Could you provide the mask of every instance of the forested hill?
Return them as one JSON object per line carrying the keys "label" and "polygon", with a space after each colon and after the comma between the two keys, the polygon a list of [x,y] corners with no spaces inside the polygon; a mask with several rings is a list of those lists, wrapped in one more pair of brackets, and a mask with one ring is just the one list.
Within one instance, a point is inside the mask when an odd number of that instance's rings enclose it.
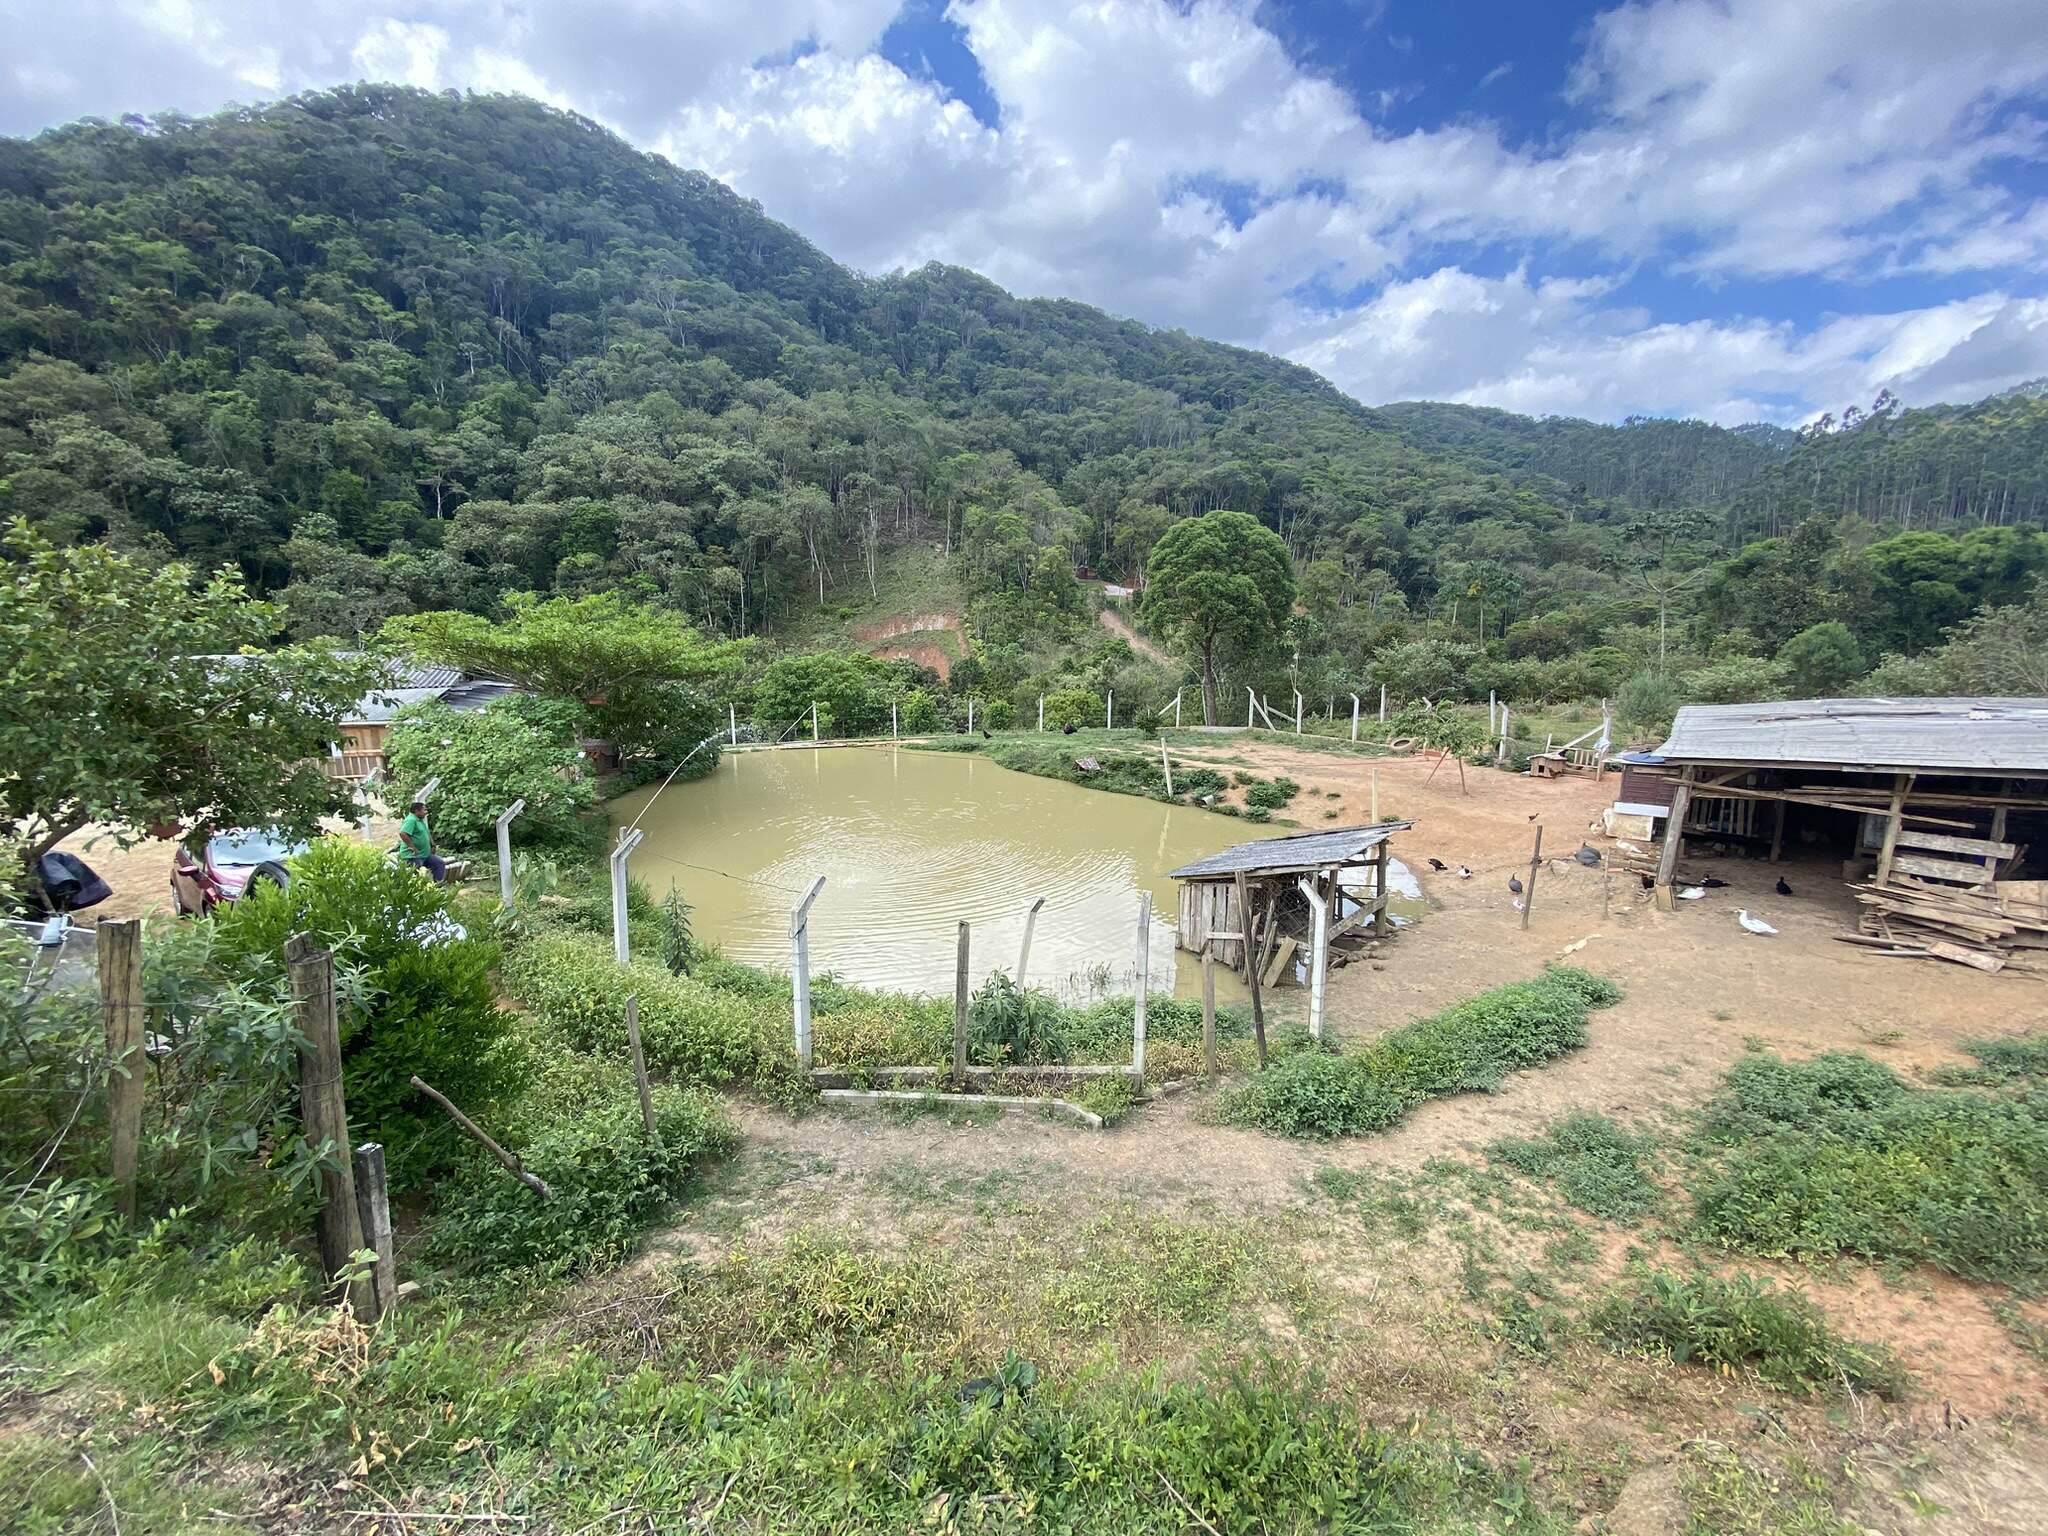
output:
{"label": "forested hill", "polygon": [[[1059,301],[1018,301],[972,273],[940,267],[874,280],[848,270],[714,180],[641,153],[590,122],[528,101],[369,86],[208,117],[89,122],[0,146],[0,516],[207,565],[231,561],[286,604],[298,634],[359,636],[394,614],[448,606],[492,613],[508,592],[622,590],[733,634],[767,631],[871,589],[890,546],[925,542],[949,553],[973,596],[977,644],[1015,646],[1076,618],[1075,566],[1132,574],[1173,519],[1225,507],[1253,514],[1287,540],[1325,648],[1350,667],[1427,615],[1482,645],[1503,641],[1513,620],[1567,613],[1542,633],[1541,653],[1655,632],[1662,667],[1670,607],[1722,595],[1702,624],[1776,628],[1780,607],[1750,615],[1729,583],[1675,578],[1817,511],[1913,529],[2013,525],[2042,515],[2048,402],[2019,396],[1946,412],[1877,410],[1801,439],[1656,420],[1612,428],[1443,406],[1362,407],[1302,367]],[[1856,597],[1928,551],[1887,549],[1870,532],[1823,532],[1800,556],[1825,568],[1819,611],[1850,616],[1872,648],[1927,635],[1932,619],[1859,618]],[[1941,616],[1966,613],[2019,580],[2034,558],[1960,548],[1940,556]]]}

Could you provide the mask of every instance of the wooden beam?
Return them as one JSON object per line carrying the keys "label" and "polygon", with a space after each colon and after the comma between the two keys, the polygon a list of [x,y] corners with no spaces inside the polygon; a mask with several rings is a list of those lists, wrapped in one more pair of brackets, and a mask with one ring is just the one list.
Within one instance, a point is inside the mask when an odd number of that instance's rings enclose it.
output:
{"label": "wooden beam", "polygon": [[142,1122],[146,1041],[140,918],[101,920],[95,934],[102,1019],[109,1066],[108,1097],[111,1172],[116,1191],[116,1210],[124,1222],[135,1222],[138,1208],[139,1142]]}
{"label": "wooden beam", "polygon": [[1902,814],[1906,798],[1913,782],[1913,775],[1901,774],[1896,777],[1889,808],[1886,828],[1876,872],[1876,883],[1880,885],[1888,883],[1895,857],[1897,840],[1902,827]]}
{"label": "wooden beam", "polygon": [[[1267,1047],[1263,1007],[1256,966],[1253,960],[1251,944],[1248,940],[1243,946],[1253,1017],[1257,1058],[1260,1068],[1264,1068],[1267,1062]],[[1248,881],[1241,871],[1234,877],[1242,926],[1249,935],[1254,931]]]}
{"label": "wooden beam", "polygon": [[1890,872],[1910,874],[1968,885],[1990,884],[1994,877],[1992,870],[1983,864],[1930,858],[1887,850],[1886,869]]}
{"label": "wooden beam", "polygon": [[1775,808],[1772,839],[1769,861],[1774,864],[1780,862],[1782,853],[1787,801],[1781,797],[1774,801]]}
{"label": "wooden beam", "polygon": [[2019,849],[2010,842],[1960,837],[1902,829],[1897,839],[1899,845],[1962,854],[1977,858],[1998,859],[2015,857]]}
{"label": "wooden beam", "polygon": [[1689,767],[1684,770],[1674,790],[1663,843],[1660,850],[1657,873],[1655,877],[1656,901],[1659,907],[1669,910],[1672,902],[1671,887],[1682,850],[1684,821],[1693,792],[1694,770]]}

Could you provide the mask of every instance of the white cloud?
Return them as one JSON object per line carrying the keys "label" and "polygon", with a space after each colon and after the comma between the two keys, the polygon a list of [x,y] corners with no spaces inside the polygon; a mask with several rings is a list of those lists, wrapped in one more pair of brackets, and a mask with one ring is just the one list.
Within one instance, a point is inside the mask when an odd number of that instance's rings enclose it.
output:
{"label": "white cloud", "polygon": [[[973,267],[1023,294],[1073,296],[1155,322],[1292,353],[1369,401],[1422,394],[1611,417],[1642,409],[1785,417],[1895,387],[1912,399],[1954,398],[2048,371],[2038,274],[2048,263],[2048,203],[2015,193],[2006,169],[2047,150],[2048,36],[2038,0],[1630,0],[1596,18],[1570,81],[1571,125],[1533,143],[1484,118],[1389,135],[1341,87],[1300,65],[1245,0],[952,0],[949,8],[1000,107],[999,128],[872,51],[900,0],[307,0],[287,9],[245,0],[0,0],[13,51],[0,65],[0,127],[163,105],[192,109],[361,76],[521,91],[587,113],[683,163],[703,165],[850,263],[872,271],[942,259]],[[1714,283],[1797,278],[1803,306],[1819,283],[1840,314],[1675,321],[1627,307],[1614,290],[1644,269]],[[1968,299],[1887,309],[1858,286],[1874,279],[1978,287]]]}

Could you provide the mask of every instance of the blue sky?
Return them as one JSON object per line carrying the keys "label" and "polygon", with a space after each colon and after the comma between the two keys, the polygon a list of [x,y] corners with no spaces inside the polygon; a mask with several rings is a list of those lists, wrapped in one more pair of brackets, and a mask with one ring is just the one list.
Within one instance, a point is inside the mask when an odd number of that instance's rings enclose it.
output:
{"label": "blue sky", "polygon": [[845,262],[875,273],[938,259],[976,268],[1020,294],[1060,296],[1296,358],[1367,402],[1425,396],[1611,420],[1639,412],[1792,422],[1894,389],[1912,403],[1974,398],[2048,371],[2048,20],[2041,0],[1651,0],[1577,5],[1466,0],[305,0],[286,8],[264,0],[0,0],[11,51],[0,63],[0,130],[25,133],[81,114],[214,107],[357,78],[525,92],[601,119],[638,144],[722,177]]}

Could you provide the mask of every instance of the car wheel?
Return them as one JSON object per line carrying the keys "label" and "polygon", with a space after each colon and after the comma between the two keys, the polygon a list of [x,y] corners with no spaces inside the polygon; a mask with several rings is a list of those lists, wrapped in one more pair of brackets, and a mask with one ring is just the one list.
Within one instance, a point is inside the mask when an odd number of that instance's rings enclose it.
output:
{"label": "car wheel", "polygon": [[253,868],[243,888],[243,894],[247,895],[261,882],[268,882],[282,890],[287,889],[290,883],[290,874],[285,865],[276,861],[267,861]]}

